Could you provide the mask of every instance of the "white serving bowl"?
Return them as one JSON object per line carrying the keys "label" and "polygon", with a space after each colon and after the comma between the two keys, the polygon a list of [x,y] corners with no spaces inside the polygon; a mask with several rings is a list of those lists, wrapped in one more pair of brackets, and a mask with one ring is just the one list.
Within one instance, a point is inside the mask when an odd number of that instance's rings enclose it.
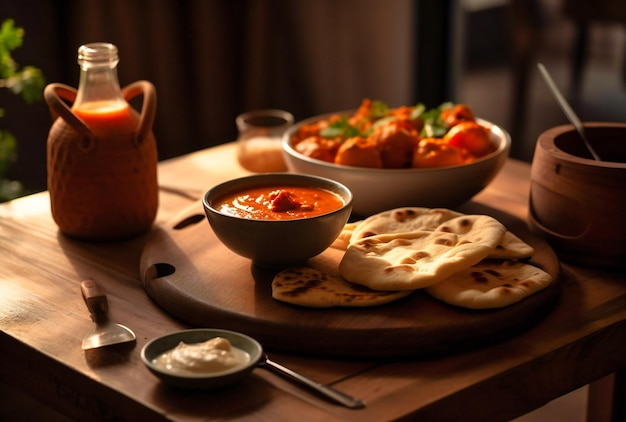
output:
{"label": "white serving bowl", "polygon": [[490,129],[491,140],[498,148],[492,153],[467,164],[434,168],[392,169],[377,169],[339,165],[308,157],[298,152],[293,148],[291,140],[293,134],[303,125],[327,118],[332,114],[328,114],[307,119],[289,128],[283,136],[282,144],[285,161],[290,172],[324,177],[344,184],[353,193],[353,215],[364,217],[386,210],[406,206],[435,207],[455,207],[470,199],[490,183],[502,167],[507,159],[511,143],[510,135],[500,127],[481,119],[477,119],[478,123]]}

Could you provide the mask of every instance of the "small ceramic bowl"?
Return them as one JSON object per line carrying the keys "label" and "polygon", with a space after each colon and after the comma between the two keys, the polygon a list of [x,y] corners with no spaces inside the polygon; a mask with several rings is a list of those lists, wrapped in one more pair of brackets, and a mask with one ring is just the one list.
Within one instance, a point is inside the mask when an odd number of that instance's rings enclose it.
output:
{"label": "small ceramic bowl", "polygon": [[603,161],[593,160],[572,124],[552,128],[539,135],[532,163],[529,209],[529,224],[532,229],[546,237],[562,260],[576,264],[609,268],[626,267],[626,226],[623,219],[626,213],[626,123],[588,122],[584,124],[586,135]]}
{"label": "small ceramic bowl", "polygon": [[[284,134],[282,143],[285,160],[289,171],[293,173],[316,175],[338,181],[348,187],[354,195],[353,213],[360,217],[366,217],[372,214],[399,207],[408,206],[435,207],[454,207],[469,199],[486,187],[501,169],[507,159],[511,143],[510,135],[500,127],[481,119],[476,120],[489,129],[491,140],[496,148],[494,152],[467,164],[430,168],[390,169],[379,169],[339,165],[309,157],[296,151],[292,144],[292,137],[302,126],[327,118],[330,114],[304,120],[289,128]],[[338,114],[347,114],[350,112],[342,112]]]}
{"label": "small ceramic bowl", "polygon": [[[285,173],[268,173],[244,177],[228,181],[215,186],[204,195],[203,204],[205,212],[211,227],[218,239],[228,248],[239,255],[251,259],[255,265],[263,267],[281,267],[303,262],[327,249],[338,237],[351,214],[352,196],[350,190],[338,182],[319,177]],[[296,219],[278,220],[264,220],[243,218],[225,214],[216,209],[214,204],[226,195],[247,189],[279,185],[277,186],[312,187],[321,188],[338,194],[343,200],[343,206],[336,210],[317,216]]]}
{"label": "small ceramic bowl", "polygon": [[[201,389],[214,390],[231,385],[239,381],[249,374],[257,365],[263,354],[262,345],[252,338],[237,332],[218,329],[191,329],[172,333],[153,339],[144,346],[141,352],[141,359],[150,371],[162,381],[168,385],[178,388],[189,389]],[[230,341],[231,345],[248,353],[250,359],[246,366],[213,374],[181,374],[168,371],[160,368],[154,364],[153,360],[163,353],[174,348],[181,342],[191,344],[204,342],[216,337],[223,337]]]}

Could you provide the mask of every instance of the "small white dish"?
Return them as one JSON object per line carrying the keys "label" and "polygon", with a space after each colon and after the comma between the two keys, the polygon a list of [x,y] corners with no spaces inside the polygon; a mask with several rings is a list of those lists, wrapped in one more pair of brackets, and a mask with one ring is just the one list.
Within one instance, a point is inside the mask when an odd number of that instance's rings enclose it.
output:
{"label": "small white dish", "polygon": [[[179,388],[190,389],[202,389],[213,390],[228,386],[239,381],[249,374],[258,364],[260,359],[264,356],[262,346],[253,338],[237,332],[219,329],[207,329],[201,328],[180,331],[164,335],[148,342],[141,351],[141,359],[149,370],[162,381],[168,385]],[[162,354],[176,347],[181,342],[192,344],[204,342],[216,337],[221,337],[227,339],[233,347],[237,347],[247,353],[250,358],[245,366],[215,373],[182,374],[163,369],[153,363],[153,360]]]}

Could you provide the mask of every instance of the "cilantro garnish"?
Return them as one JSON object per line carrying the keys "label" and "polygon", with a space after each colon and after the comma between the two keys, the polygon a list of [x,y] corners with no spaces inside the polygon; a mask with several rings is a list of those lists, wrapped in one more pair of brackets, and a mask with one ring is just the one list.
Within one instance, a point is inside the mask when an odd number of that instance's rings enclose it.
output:
{"label": "cilantro garnish", "polygon": [[[340,120],[333,121],[327,128],[320,130],[320,136],[331,139],[346,139],[357,136],[365,137],[369,136],[374,129],[389,123],[398,117],[394,115],[390,115],[390,109],[386,104],[380,101],[373,101],[366,119],[374,122],[369,129],[364,131],[354,125],[350,124],[348,116],[341,116]],[[453,102],[445,102],[435,108],[427,109],[423,103],[418,103],[411,112],[410,118],[414,120],[419,118],[423,120],[424,124],[420,136],[425,137],[432,137],[439,138],[444,136],[449,129],[441,117],[442,110],[453,106]]]}
{"label": "cilantro garnish", "polygon": [[372,102],[368,116],[368,119],[372,120],[376,120],[383,117],[387,115],[389,111],[389,107],[384,103],[380,101],[376,100]]}
{"label": "cilantro garnish", "polygon": [[350,124],[346,116],[342,116],[339,120],[332,122],[328,127],[321,130],[320,132],[320,136],[327,138],[333,139],[339,137],[346,139],[357,136],[368,136],[363,133],[356,127]]}
{"label": "cilantro garnish", "polygon": [[451,107],[453,104],[449,102],[445,102],[438,107],[424,111],[420,116],[424,121],[424,125],[420,134],[423,137],[430,137],[439,138],[444,136],[447,132],[448,128],[444,121],[441,118],[441,112],[445,109]]}
{"label": "cilantro garnish", "polygon": [[422,116],[422,115],[426,110],[425,104],[419,103],[414,107],[410,115],[410,118],[414,120]]}

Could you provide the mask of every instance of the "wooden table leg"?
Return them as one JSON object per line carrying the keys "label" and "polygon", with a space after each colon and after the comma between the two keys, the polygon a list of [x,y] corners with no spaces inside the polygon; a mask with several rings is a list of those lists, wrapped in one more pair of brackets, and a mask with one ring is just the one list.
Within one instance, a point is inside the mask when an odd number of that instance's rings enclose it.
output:
{"label": "wooden table leg", "polygon": [[622,369],[615,373],[613,393],[612,418],[613,421],[626,421],[626,369]]}
{"label": "wooden table leg", "polygon": [[589,385],[587,412],[587,422],[613,422],[626,421],[626,368],[619,371],[594,382]]}

